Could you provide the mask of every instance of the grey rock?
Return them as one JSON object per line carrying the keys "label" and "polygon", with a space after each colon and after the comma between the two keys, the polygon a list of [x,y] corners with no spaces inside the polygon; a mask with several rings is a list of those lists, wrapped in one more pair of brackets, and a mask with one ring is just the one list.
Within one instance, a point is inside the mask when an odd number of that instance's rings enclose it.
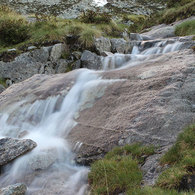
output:
{"label": "grey rock", "polygon": [[6,82],[6,87],[8,87],[12,85],[13,83],[11,79],[7,79]]}
{"label": "grey rock", "polygon": [[7,186],[7,187],[0,189],[0,195],[25,195],[27,190],[27,188],[25,184],[18,183],[16,184]]}
{"label": "grey rock", "polygon": [[98,55],[87,50],[85,50],[82,55],[81,58],[81,63],[82,67],[92,69],[96,69],[96,70],[101,68],[102,66],[101,56],[98,56]]}
{"label": "grey rock", "polygon": [[175,26],[173,26],[162,24],[163,25],[159,25],[152,28],[153,29],[148,32],[142,34],[142,35],[151,37],[153,39],[164,38],[175,37]]}
{"label": "grey rock", "polygon": [[76,51],[75,50],[72,54],[72,55],[75,60],[79,60],[81,58],[82,54],[82,52]]}
{"label": "grey rock", "polygon": [[16,62],[33,63],[34,62],[46,63],[48,61],[51,48],[52,47],[42,47],[41,49],[37,49],[26,53],[24,53],[17,57],[15,59]]}
{"label": "grey rock", "polygon": [[160,167],[159,160],[162,155],[158,154],[154,154],[156,155],[153,155],[147,158],[144,164],[141,168],[142,172],[143,170],[144,177],[143,175],[143,180],[147,182],[144,183],[144,185],[154,185],[156,180],[161,172],[163,168],[162,167],[161,165]]}
{"label": "grey rock", "polygon": [[61,59],[57,61],[56,73],[65,73],[67,70],[68,65],[68,61],[63,59]]}
{"label": "grey rock", "polygon": [[143,39],[141,35],[137,33],[130,33],[130,40],[133,41],[142,41]]}
{"label": "grey rock", "polygon": [[24,140],[15,139],[9,138],[2,138],[4,139],[0,139],[0,166],[4,165],[10,162],[16,158],[22,155],[31,150],[37,146],[35,142],[31,140],[28,139]]}
{"label": "grey rock", "polygon": [[101,56],[102,55],[104,57],[109,56],[111,56],[115,55],[111,52],[104,52],[106,51],[102,52]]}
{"label": "grey rock", "polygon": [[55,62],[59,59],[61,58],[62,54],[68,50],[67,45],[66,44],[58,43],[60,44],[56,44],[52,47],[50,55],[50,60]]}
{"label": "grey rock", "polygon": [[129,43],[128,45],[128,42],[121,38],[117,39],[118,38],[115,38],[110,40],[111,42],[112,49],[111,47],[111,52],[116,53],[123,53],[121,54],[127,53],[131,53],[132,47]]}
{"label": "grey rock", "polygon": [[109,39],[104,37],[99,37],[101,38],[96,38],[94,42],[94,45],[96,50],[99,55],[102,55],[102,52],[107,51],[105,52],[110,52],[111,50],[111,43]]}
{"label": "grey rock", "polygon": [[4,86],[0,84],[0,93],[2,93],[5,89],[5,87]]}
{"label": "grey rock", "polygon": [[81,68],[81,60],[77,60],[71,64],[72,69],[77,69]]}

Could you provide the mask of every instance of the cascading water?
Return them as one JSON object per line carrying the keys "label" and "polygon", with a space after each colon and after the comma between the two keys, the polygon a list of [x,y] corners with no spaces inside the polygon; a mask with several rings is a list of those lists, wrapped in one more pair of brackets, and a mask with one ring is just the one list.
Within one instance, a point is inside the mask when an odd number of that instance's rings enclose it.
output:
{"label": "cascading water", "polygon": [[[103,69],[106,70],[114,69],[127,66],[127,65],[132,66],[133,66],[140,62],[144,60],[147,60],[152,58],[156,55],[161,54],[165,54],[165,53],[177,51],[181,49],[184,43],[182,43],[184,42],[174,41],[170,43],[169,42],[168,40],[162,40],[164,41],[159,41],[153,45],[153,46],[146,49],[145,50],[143,45],[135,46],[133,48],[131,54],[118,54],[110,55],[104,58],[103,61]],[[143,40],[143,44],[145,43]]]}
{"label": "cascading water", "polygon": [[25,104],[24,106],[14,105],[11,114],[7,113],[0,113],[0,137],[19,137],[23,135],[22,139],[26,138],[31,139],[37,143],[37,147],[27,154],[19,158],[12,163],[4,168],[3,173],[0,178],[0,187],[19,182],[27,183],[28,189],[28,194],[36,194],[47,195],[51,194],[76,195],[82,195],[86,193],[87,189],[87,180],[88,168],[77,166],[74,161],[74,156],[66,139],[69,132],[76,124],[74,119],[83,103],[86,101],[86,94],[93,88],[103,83],[104,86],[115,80],[103,80],[99,78],[95,71],[91,71],[84,69],[80,70],[78,79],[66,96],[61,104],[59,109],[56,108],[59,101],[60,96],[50,97],[45,100],[38,100],[31,104]]}
{"label": "cascading water", "polygon": [[[56,194],[69,195],[82,195],[86,194],[88,188],[87,183],[88,168],[75,165],[74,155],[66,138],[72,128],[77,124],[75,119],[83,105],[86,101],[88,93],[91,94],[90,90],[94,90],[99,84],[105,86],[119,80],[103,80],[98,76],[98,72],[82,69],[78,71],[79,76],[75,83],[66,95],[60,95],[53,97],[49,97],[45,100],[38,100],[33,103],[23,100],[13,105],[9,109],[0,114],[0,138],[5,137],[9,137],[27,139],[31,139],[37,143],[37,147],[25,155],[17,159],[12,163],[8,165],[4,168],[3,173],[0,178],[0,188],[12,184],[22,182],[28,186],[28,194],[35,195],[52,195]],[[159,41],[151,47],[144,50],[144,45],[134,46],[131,54],[114,54],[104,58],[104,70],[119,68],[128,65],[132,66],[137,64],[144,60],[149,59],[153,56],[182,49],[182,43],[177,41],[172,43],[165,41]],[[80,147],[82,143],[78,143],[76,147]]]}

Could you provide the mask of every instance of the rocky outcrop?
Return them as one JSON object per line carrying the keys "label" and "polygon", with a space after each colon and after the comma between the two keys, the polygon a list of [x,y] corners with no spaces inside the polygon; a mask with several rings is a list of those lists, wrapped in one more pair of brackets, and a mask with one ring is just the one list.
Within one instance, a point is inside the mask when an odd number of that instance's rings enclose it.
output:
{"label": "rocky outcrop", "polygon": [[48,74],[63,73],[67,71],[67,69],[69,61],[66,60],[61,58],[62,54],[67,52],[67,46],[64,44],[59,43],[53,46],[47,47],[43,47],[40,49],[36,49],[22,54],[18,56],[13,60],[15,61],[8,62],[4,62],[0,61],[0,78],[2,78],[6,80],[7,87],[8,86],[12,85],[11,84],[19,82],[31,77],[32,76],[36,74]]}
{"label": "rocky outcrop", "polygon": [[9,138],[2,138],[4,139],[0,139],[0,166],[4,165],[10,162],[16,158],[22,155],[36,147],[36,143],[34,141],[30,140],[21,140]]}
{"label": "rocky outcrop", "polygon": [[24,184],[18,183],[19,184],[10,185],[4,188],[0,189],[0,195],[25,195],[27,190],[27,188]]}

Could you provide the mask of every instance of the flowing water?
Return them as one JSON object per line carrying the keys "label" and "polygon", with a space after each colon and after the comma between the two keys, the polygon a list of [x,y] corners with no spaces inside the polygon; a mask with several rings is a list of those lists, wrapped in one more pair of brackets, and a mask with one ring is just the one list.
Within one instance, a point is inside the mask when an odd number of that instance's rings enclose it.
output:
{"label": "flowing water", "polygon": [[[106,86],[113,82],[118,82],[118,80],[105,80],[101,79],[99,72],[85,69],[81,69],[75,83],[66,95],[62,96],[49,97],[45,100],[38,100],[31,104],[23,100],[17,104],[11,106],[11,110],[0,113],[0,137],[28,138],[33,140],[37,143],[37,147],[25,155],[17,159],[12,163],[8,165],[4,168],[3,173],[0,178],[0,187],[19,182],[24,182],[28,187],[28,194],[39,195],[52,195],[56,194],[63,195],[82,195],[86,194],[88,189],[87,182],[88,168],[76,165],[74,161],[74,155],[70,146],[66,138],[73,127],[77,124],[75,119],[82,106],[87,100],[87,94],[92,94],[91,92],[100,85]],[[177,50],[181,48],[182,43],[178,42],[171,44],[167,44],[163,42],[158,42],[151,48],[141,51],[142,47],[133,46],[132,54],[116,54],[105,58],[104,63],[104,70],[118,68],[125,65],[134,65],[139,62],[148,59],[152,56]],[[75,147],[79,148],[82,143],[77,143]],[[60,100],[63,96],[63,101],[59,104]]]}
{"label": "flowing water", "polygon": [[149,48],[145,49],[144,49],[142,45],[138,46],[134,46],[132,50],[131,54],[118,54],[110,55],[104,58],[103,61],[103,68],[104,70],[108,70],[113,69],[126,67],[128,64],[128,66],[132,66],[136,65],[145,60],[149,60],[149,59],[157,57],[158,55],[167,53],[180,50],[185,43],[178,41],[172,42],[174,43],[168,43],[170,42],[166,40],[164,41],[160,41],[154,44],[155,45]]}

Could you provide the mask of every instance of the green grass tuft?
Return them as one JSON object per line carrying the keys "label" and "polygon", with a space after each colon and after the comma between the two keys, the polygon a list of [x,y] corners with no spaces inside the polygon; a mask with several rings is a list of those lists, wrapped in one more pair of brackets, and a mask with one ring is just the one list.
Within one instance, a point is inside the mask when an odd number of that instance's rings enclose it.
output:
{"label": "green grass tuft", "polygon": [[192,20],[184,22],[177,26],[176,27],[175,34],[178,36],[184,36],[191,35],[195,35],[195,20]]}
{"label": "green grass tuft", "polygon": [[182,178],[186,175],[190,175],[195,174],[195,125],[190,126],[184,130],[184,132],[179,135],[177,140],[173,147],[161,158],[161,163],[162,165],[167,164],[171,166],[170,168],[169,168],[161,174],[158,180],[157,185],[163,188],[170,189],[178,188],[181,182]]}
{"label": "green grass tuft", "polygon": [[139,169],[138,164],[136,160],[133,160],[131,156],[124,156],[124,157],[100,160],[94,163],[91,168],[91,172],[89,174],[89,183],[91,187],[92,194],[117,194],[125,191],[129,189],[130,188],[139,188],[142,178],[142,174],[140,170]]}

